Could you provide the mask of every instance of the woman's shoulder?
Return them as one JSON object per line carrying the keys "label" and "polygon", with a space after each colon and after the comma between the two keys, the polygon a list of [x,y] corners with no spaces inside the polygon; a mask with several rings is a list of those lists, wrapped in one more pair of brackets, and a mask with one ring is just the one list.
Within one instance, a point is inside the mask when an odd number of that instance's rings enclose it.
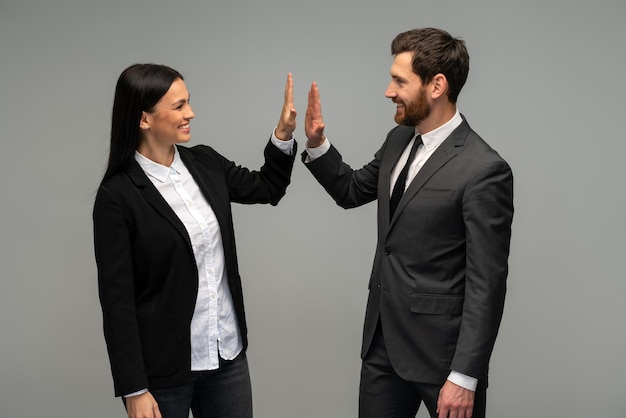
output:
{"label": "woman's shoulder", "polygon": [[[102,196],[120,196],[134,189],[133,184],[138,182],[143,183],[149,181],[141,169],[135,170],[135,182],[131,178],[131,172],[134,168],[131,163],[131,167],[119,170],[103,180],[99,185],[97,195]],[[136,178],[142,176],[138,179]]]}
{"label": "woman's shoulder", "polygon": [[206,164],[210,166],[214,166],[216,164],[223,164],[228,160],[210,146],[206,145],[196,145],[192,147],[188,147],[177,145],[178,150],[181,157],[184,162],[195,159],[200,161],[201,163]]}
{"label": "woman's shoulder", "polygon": [[180,154],[184,155],[203,156],[208,156],[219,155],[212,147],[202,144],[198,144],[200,145],[195,145],[191,147],[184,146],[180,145],[177,145],[177,148]]}
{"label": "woman's shoulder", "polygon": [[119,185],[124,183],[127,177],[126,170],[121,170],[111,175],[107,178],[103,179],[99,187],[99,190],[105,190],[118,189]]}

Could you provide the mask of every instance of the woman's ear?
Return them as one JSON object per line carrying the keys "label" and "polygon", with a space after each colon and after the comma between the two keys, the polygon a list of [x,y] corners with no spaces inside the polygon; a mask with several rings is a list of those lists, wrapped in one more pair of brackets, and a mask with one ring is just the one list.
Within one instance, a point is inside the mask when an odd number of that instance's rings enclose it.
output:
{"label": "woman's ear", "polygon": [[144,130],[149,130],[150,128],[150,119],[147,113],[144,111],[142,114],[140,121],[140,129]]}

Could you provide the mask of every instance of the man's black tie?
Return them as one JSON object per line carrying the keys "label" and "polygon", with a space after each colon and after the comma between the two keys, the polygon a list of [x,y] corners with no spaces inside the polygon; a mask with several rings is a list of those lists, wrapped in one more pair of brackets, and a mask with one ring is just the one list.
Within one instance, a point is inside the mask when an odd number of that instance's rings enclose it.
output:
{"label": "man's black tie", "polygon": [[390,219],[392,218],[399,202],[404,192],[409,168],[411,164],[414,159],[418,146],[422,143],[421,137],[419,134],[415,139],[414,143],[410,151],[407,161],[399,175],[398,179],[396,181],[390,200]]}

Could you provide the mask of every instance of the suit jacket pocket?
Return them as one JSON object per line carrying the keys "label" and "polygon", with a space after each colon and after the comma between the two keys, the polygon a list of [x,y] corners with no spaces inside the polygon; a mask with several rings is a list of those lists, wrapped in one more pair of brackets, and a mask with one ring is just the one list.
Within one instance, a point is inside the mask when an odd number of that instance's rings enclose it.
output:
{"label": "suit jacket pocket", "polygon": [[460,315],[463,309],[464,297],[463,295],[445,295],[418,293],[414,293],[409,296],[410,300],[410,310],[414,313],[440,315]]}
{"label": "suit jacket pocket", "polygon": [[418,193],[416,197],[423,198],[430,198],[449,199],[453,198],[454,190],[444,189],[439,189],[423,187]]}
{"label": "suit jacket pocket", "polygon": [[143,351],[144,363],[148,376],[167,376],[175,374],[177,371],[176,345],[177,337],[175,315],[171,314],[138,314],[138,319],[139,329]]}

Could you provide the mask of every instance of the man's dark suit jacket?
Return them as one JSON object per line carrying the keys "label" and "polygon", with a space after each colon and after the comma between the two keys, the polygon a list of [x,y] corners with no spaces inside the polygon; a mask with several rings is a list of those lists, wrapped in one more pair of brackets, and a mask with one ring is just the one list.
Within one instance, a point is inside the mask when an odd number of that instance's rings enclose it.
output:
{"label": "man's dark suit jacket", "polygon": [[399,126],[390,131],[385,142],[372,161],[359,170],[352,170],[333,146],[326,154],[306,165],[337,203],[344,208],[356,207],[378,199],[378,239],[370,282],[370,288],[363,334],[362,357],[367,353],[380,318],[390,362],[400,377],[415,382],[443,384],[451,369],[479,379],[479,386],[486,387],[489,362],[503,312],[513,211],[513,184],[512,173],[507,163],[472,130],[465,120],[439,147],[420,170],[402,197],[394,215],[390,221],[390,175],[404,149],[415,134],[414,127]]}
{"label": "man's dark suit jacket", "polygon": [[[137,163],[134,160],[130,168],[113,176],[99,187],[94,206],[94,236],[100,299],[103,313],[104,331],[113,377],[116,396],[129,394],[144,388],[174,387],[184,385],[189,379],[191,364],[190,329],[198,288],[198,274],[191,243],[185,227]],[[247,332],[240,275],[239,276],[230,202],[276,204],[284,195],[289,182],[295,156],[288,156],[269,142],[265,149],[265,165],[258,171],[250,171],[234,164],[207,146],[197,146],[192,148],[178,147],[180,158],[188,169],[215,213],[220,227],[224,249],[227,277],[245,350],[247,346]]]}

